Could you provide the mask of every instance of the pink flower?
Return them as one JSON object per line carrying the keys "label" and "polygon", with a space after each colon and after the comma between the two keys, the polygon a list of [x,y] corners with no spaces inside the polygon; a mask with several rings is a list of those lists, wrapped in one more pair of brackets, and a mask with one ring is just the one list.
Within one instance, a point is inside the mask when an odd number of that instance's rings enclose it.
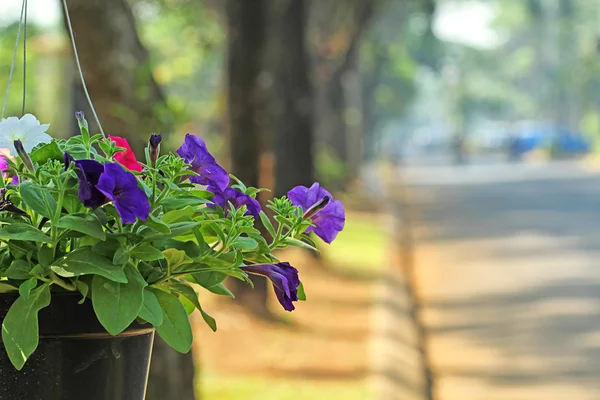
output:
{"label": "pink flower", "polygon": [[[8,160],[12,160],[13,158],[10,154],[10,149],[6,148],[0,148],[0,172],[2,173],[2,177],[6,180],[9,177],[7,172],[4,172],[9,168],[9,164]],[[13,176],[9,183],[13,185],[17,185],[18,183],[18,178],[17,176]]]}
{"label": "pink flower", "polygon": [[125,138],[114,136],[109,136],[110,140],[116,143],[118,147],[125,148],[125,150],[117,153],[114,155],[114,159],[120,164],[129,170],[141,172],[143,168],[141,164],[137,160],[135,155],[130,146],[128,142]]}

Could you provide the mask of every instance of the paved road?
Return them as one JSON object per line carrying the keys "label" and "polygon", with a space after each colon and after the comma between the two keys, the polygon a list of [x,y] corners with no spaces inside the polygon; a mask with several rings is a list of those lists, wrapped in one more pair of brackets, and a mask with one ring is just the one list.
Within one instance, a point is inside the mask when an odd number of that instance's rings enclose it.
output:
{"label": "paved road", "polygon": [[426,305],[425,318],[431,337],[431,348],[437,380],[436,388],[439,400],[575,400],[600,399],[600,175],[575,163],[558,163],[543,165],[510,165],[499,163],[460,167],[426,166],[427,162],[409,167],[404,179],[410,183],[420,225],[416,258],[420,290]]}

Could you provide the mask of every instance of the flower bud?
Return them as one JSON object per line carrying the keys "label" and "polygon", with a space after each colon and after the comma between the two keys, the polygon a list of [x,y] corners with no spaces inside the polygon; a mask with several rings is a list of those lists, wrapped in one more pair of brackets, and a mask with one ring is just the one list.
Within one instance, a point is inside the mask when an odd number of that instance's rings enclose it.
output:
{"label": "flower bud", "polygon": [[322,200],[315,204],[311,207],[303,214],[303,218],[306,219],[310,219],[315,216],[318,212],[325,208],[329,203],[331,199],[329,196],[324,196]]}
{"label": "flower bud", "polygon": [[85,118],[83,111],[77,111],[75,114],[77,121],[81,123]]}
{"label": "flower bud", "polygon": [[18,155],[21,159],[22,161],[31,172],[34,172],[34,167],[32,161],[29,156],[25,150],[21,141],[21,140],[18,139],[14,141],[14,146],[16,151]]}
{"label": "flower bud", "polygon": [[156,166],[156,160],[158,159],[160,152],[160,145],[162,141],[162,135],[160,134],[154,133],[150,135],[149,144],[149,155],[152,168]]}

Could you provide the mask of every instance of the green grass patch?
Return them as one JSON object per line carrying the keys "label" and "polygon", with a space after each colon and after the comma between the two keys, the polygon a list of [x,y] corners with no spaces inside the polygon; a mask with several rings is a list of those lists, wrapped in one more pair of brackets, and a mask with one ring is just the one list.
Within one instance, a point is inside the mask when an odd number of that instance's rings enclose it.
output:
{"label": "green grass patch", "polygon": [[364,215],[353,213],[348,213],[345,228],[330,246],[322,246],[321,248],[327,259],[338,265],[342,265],[346,268],[362,271],[369,270],[379,270],[385,261],[389,244],[389,239],[381,220],[378,216],[369,217]]}
{"label": "green grass patch", "polygon": [[301,400],[341,399],[348,400],[369,400],[374,399],[374,395],[366,381],[317,381],[302,379],[271,379],[256,377],[230,376],[218,376],[210,373],[202,375],[199,390],[199,398],[210,400]]}

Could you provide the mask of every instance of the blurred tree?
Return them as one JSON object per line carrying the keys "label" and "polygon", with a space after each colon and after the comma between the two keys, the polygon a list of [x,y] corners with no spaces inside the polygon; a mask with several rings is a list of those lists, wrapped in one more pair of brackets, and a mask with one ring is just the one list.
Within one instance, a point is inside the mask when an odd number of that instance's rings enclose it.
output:
{"label": "blurred tree", "polygon": [[272,92],[269,108],[269,118],[275,158],[275,196],[282,196],[291,188],[298,185],[310,186],[313,181],[313,150],[312,87],[309,75],[309,57],[306,46],[305,31],[307,16],[306,2],[302,0],[291,0],[277,1],[270,1],[270,18],[273,22],[269,36],[270,42],[267,63],[273,77]]}
{"label": "blurred tree", "polygon": [[[228,0],[226,5],[228,34],[227,39],[228,54],[227,59],[227,78],[228,122],[231,164],[231,172],[248,186],[259,187],[260,177],[260,162],[266,133],[269,129],[267,110],[268,104],[268,85],[270,79],[265,69],[265,60],[268,42],[267,37],[268,12],[269,0]],[[233,280],[234,292],[244,306],[255,313],[264,317],[270,316],[267,306],[267,283],[264,278],[253,279],[255,289],[250,288],[246,283]]]}
{"label": "blurred tree", "polygon": [[170,117],[163,92],[153,77],[148,52],[139,39],[132,10],[126,0],[70,0],[69,5],[73,28],[77,35],[76,39],[87,85],[104,128],[107,134],[126,137],[136,153],[141,155],[149,134],[154,131],[167,132],[170,125]]}
{"label": "blurred tree", "polygon": [[[417,92],[416,83],[418,69],[422,67],[435,72],[439,72],[443,51],[441,43],[435,36],[432,29],[437,3],[433,0],[424,0],[400,2],[389,0],[379,0],[376,4],[375,22],[368,27],[361,49],[359,69],[362,83],[362,108],[363,136],[359,146],[362,150],[357,160],[371,159],[375,156],[378,134],[386,124],[407,114]],[[398,155],[401,149],[387,149]]]}
{"label": "blurred tree", "polygon": [[317,85],[316,102],[317,106],[315,131],[319,147],[330,153],[334,160],[342,162],[346,168],[355,168],[349,162],[348,123],[348,112],[347,94],[348,88],[355,80],[358,56],[362,39],[369,22],[373,16],[376,0],[351,0],[347,1],[311,2],[310,27],[309,35],[313,48],[313,60],[315,67]]}

